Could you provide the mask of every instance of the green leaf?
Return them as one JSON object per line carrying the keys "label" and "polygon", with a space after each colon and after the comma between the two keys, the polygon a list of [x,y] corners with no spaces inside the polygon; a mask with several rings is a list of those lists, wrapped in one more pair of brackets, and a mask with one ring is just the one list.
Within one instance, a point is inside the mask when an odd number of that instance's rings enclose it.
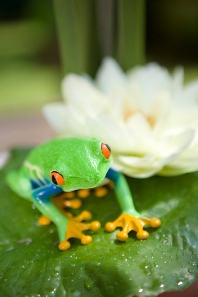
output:
{"label": "green leaf", "polygon": [[72,245],[70,249],[64,252],[58,250],[58,235],[54,225],[39,227],[36,222],[40,214],[29,202],[19,197],[10,190],[6,184],[5,179],[6,174],[10,169],[18,167],[27,154],[27,150],[15,150],[9,163],[0,173],[1,206],[0,213],[0,280],[1,296],[27,296],[88,297],[112,297],[116,296],[123,297],[135,294],[141,296],[155,296],[164,291],[181,290],[190,285],[198,276],[198,244],[197,213],[198,183],[198,173],[187,174],[179,177],[160,177],[156,176],[148,179],[128,179],[134,198],[135,204],[138,210],[150,216],[159,216],[162,221],[162,226],[156,230],[149,229],[150,235],[147,240],[137,240],[133,232],[129,235],[129,239],[124,243],[115,240],[116,232],[108,233],[104,231],[104,225],[106,221],[113,220],[119,215],[119,209],[113,190],[109,190],[108,196],[99,199],[93,195],[83,200],[83,208],[88,209],[92,212],[94,220],[101,220],[102,228],[96,233],[92,232],[93,242],[87,246],[82,246],[78,239],[71,240]]}

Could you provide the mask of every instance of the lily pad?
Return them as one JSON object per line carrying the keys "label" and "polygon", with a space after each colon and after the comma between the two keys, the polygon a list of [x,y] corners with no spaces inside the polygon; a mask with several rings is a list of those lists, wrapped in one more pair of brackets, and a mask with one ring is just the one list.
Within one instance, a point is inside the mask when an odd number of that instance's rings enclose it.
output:
{"label": "lily pad", "polygon": [[58,251],[58,235],[54,225],[39,227],[36,223],[40,213],[27,201],[21,198],[11,191],[6,184],[5,177],[7,172],[11,169],[18,167],[27,154],[27,150],[15,150],[8,164],[0,173],[0,191],[1,195],[0,222],[0,280],[1,296],[21,296],[34,297],[38,296],[77,297],[112,297],[117,296],[122,297],[131,296],[135,294],[139,296],[155,296],[164,291],[181,290],[185,288],[198,278],[198,238],[197,217],[198,185],[198,173],[187,174],[177,177],[161,177],[157,176],[141,180],[128,178],[137,210],[149,216],[158,216],[162,221],[162,226],[157,229],[149,229],[150,237],[146,240],[137,240],[133,231],[126,242],[118,242],[115,238],[116,231],[112,233],[104,232],[104,224],[108,221],[114,220],[119,214],[119,208],[113,190],[109,190],[108,194],[103,198],[98,198],[91,194],[88,198],[83,200],[83,209],[87,209],[92,212],[94,220],[100,220],[102,227],[97,233],[92,232],[93,241],[89,246],[84,246],[76,239],[71,240],[71,248],[66,251]]}

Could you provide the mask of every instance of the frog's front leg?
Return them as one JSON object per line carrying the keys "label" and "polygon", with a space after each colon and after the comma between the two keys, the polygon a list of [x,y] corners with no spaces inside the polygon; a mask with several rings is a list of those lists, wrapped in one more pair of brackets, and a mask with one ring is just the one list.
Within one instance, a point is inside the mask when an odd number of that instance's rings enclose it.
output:
{"label": "frog's front leg", "polygon": [[121,227],[123,230],[117,233],[117,240],[125,241],[128,237],[128,233],[132,230],[136,232],[136,237],[139,239],[145,239],[149,236],[148,232],[144,230],[144,226],[148,225],[154,228],[160,227],[161,221],[156,218],[149,219],[144,217],[139,213],[137,212],[135,208],[130,190],[126,180],[123,175],[111,169],[108,170],[106,177],[110,179],[114,182],[116,195],[120,206],[122,210],[122,214],[113,222],[108,222],[105,227],[106,231],[110,232],[114,231],[117,227]]}
{"label": "frog's front leg", "polygon": [[69,248],[70,244],[68,240],[70,238],[79,238],[84,245],[89,244],[92,240],[91,236],[87,236],[82,233],[83,229],[84,230],[90,229],[94,231],[98,230],[100,227],[100,223],[96,221],[89,223],[84,223],[81,221],[86,220],[91,218],[91,214],[87,212],[82,212],[78,217],[73,217],[69,214],[65,217],[52,202],[50,198],[53,196],[58,194],[62,192],[61,188],[51,183],[47,185],[40,188],[35,189],[32,194],[33,201],[35,205],[40,211],[44,216],[44,220],[46,217],[50,223],[50,221],[54,222],[57,227],[60,242],[59,247],[60,250],[65,250]]}

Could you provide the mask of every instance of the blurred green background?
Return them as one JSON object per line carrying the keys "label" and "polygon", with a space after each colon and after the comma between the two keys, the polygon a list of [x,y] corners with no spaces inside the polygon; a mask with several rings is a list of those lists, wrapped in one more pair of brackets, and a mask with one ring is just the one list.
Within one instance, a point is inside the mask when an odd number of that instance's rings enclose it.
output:
{"label": "blurred green background", "polygon": [[61,80],[59,65],[60,65],[57,44],[54,15],[52,1],[48,0],[0,0],[0,118],[14,114],[16,115],[27,112],[33,113],[38,111],[42,107],[44,103],[56,100],[60,95],[59,85]]}
{"label": "blurred green background", "polygon": [[[60,99],[60,83],[64,70],[61,66],[58,41],[58,30],[60,34],[60,24],[57,31],[53,2],[49,0],[0,0],[0,118],[15,115],[37,113],[45,103]],[[140,51],[136,50],[136,54],[140,53],[142,57],[137,57],[137,64],[140,60],[143,62],[156,61],[170,69],[177,65],[184,65],[185,69],[186,81],[198,77],[198,0],[193,0],[148,0],[142,8],[140,18],[144,18],[142,23],[144,27],[142,31]],[[125,14],[121,15],[120,11],[125,13],[120,4],[122,1],[85,0],[80,2],[76,0],[72,1],[63,0],[69,4],[77,2],[83,4],[78,7],[79,11],[74,17],[81,16],[84,25],[91,34],[91,39],[94,43],[91,49],[93,56],[100,51],[100,55],[93,59],[94,65],[90,73],[94,74],[102,57],[107,54],[111,54],[117,58],[125,70],[127,68],[122,59],[119,49],[124,53],[128,40],[121,35],[117,56],[112,49],[115,43],[115,32],[114,11],[116,6],[122,22],[122,31],[126,22]],[[91,19],[86,10],[94,2],[98,10],[97,19],[100,26],[96,34],[91,26],[96,17],[91,13]],[[71,16],[69,25],[74,21]],[[62,2],[54,0],[54,4]],[[125,9],[128,14],[130,20],[130,12]],[[100,33],[106,30],[106,35]],[[124,4],[130,3],[126,0]],[[106,10],[103,5],[107,5]],[[111,19],[111,27],[109,24]]]}

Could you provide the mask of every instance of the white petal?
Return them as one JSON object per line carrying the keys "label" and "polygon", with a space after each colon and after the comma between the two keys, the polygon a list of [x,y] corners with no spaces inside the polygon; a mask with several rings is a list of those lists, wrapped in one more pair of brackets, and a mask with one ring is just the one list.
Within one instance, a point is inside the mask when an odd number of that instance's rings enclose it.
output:
{"label": "white petal", "polygon": [[121,172],[129,176],[133,177],[142,178],[146,178],[151,176],[157,173],[157,172],[161,170],[161,167],[154,167],[150,166],[142,168],[135,167],[131,166],[131,167],[126,166],[120,162],[115,158],[114,159],[114,163],[113,161],[112,168],[114,168],[116,171],[117,169]]}
{"label": "white petal", "polygon": [[194,128],[198,127],[198,106],[195,105],[191,107],[186,107],[186,108],[181,110],[181,109],[171,113],[169,118],[166,123],[166,128],[181,127]]}
{"label": "white petal", "polygon": [[181,101],[181,98],[183,89],[183,85],[184,71],[182,67],[176,67],[173,73],[172,90],[172,97],[175,104],[175,105],[179,105]]}
{"label": "white petal", "polygon": [[182,66],[179,66],[175,68],[173,72],[172,79],[173,77],[173,85],[175,90],[177,89],[181,89],[179,88],[183,85],[184,77],[184,70]]}
{"label": "white petal", "polygon": [[172,169],[174,172],[179,171],[182,173],[187,172],[191,172],[197,170],[198,170],[198,146],[190,149],[188,149],[186,150],[179,155],[179,157],[172,162],[170,162],[164,171],[168,169],[168,170]]}
{"label": "white petal", "polygon": [[198,80],[194,80],[193,82],[189,83],[184,87],[183,84],[183,78],[184,74],[183,72],[183,68],[179,68],[181,69],[177,69],[173,76],[173,97],[176,109],[184,109],[189,107],[198,103]]}
{"label": "white petal", "polygon": [[118,64],[114,59],[110,57],[107,57],[103,59],[102,64],[99,69],[96,75],[96,81],[99,88],[106,94],[110,94],[113,89],[118,86],[121,86],[126,87],[127,85],[127,78],[125,74],[121,68]]}
{"label": "white petal", "polygon": [[125,101],[127,95],[125,89],[121,87],[118,87],[114,89],[109,96],[111,106],[110,113],[113,117],[120,121],[123,121],[124,119]]}
{"label": "white petal", "polygon": [[185,108],[189,106],[194,106],[198,104],[198,80],[197,80],[195,81],[194,81],[185,86],[183,92],[182,97],[182,101],[181,103],[183,108]]}
{"label": "white petal", "polygon": [[132,131],[137,133],[138,134],[149,134],[149,137],[152,130],[150,124],[148,122],[145,117],[141,112],[137,112],[137,113],[131,115],[127,120],[127,125],[131,130]]}
{"label": "white petal", "polygon": [[142,106],[141,107],[142,98],[142,94],[141,87],[136,80],[132,80],[134,81],[129,81],[128,92],[128,98],[130,98],[127,103],[128,103],[128,110],[141,110]]}
{"label": "white petal", "polygon": [[129,156],[115,155],[114,158],[114,160],[118,161],[119,163],[124,165],[130,168],[131,167],[138,168],[136,169],[145,168],[153,165],[156,157],[152,155],[148,155],[142,158],[134,156]]}
{"label": "white petal", "polygon": [[140,86],[142,94],[142,103],[141,101],[142,108],[144,112],[147,112],[151,102],[158,92],[171,89],[170,88],[171,78],[167,70],[154,63],[150,63],[143,67],[140,67],[128,72],[128,76],[130,81],[136,81],[139,86]]}
{"label": "white petal", "polygon": [[137,139],[129,134],[128,133],[126,129],[123,129],[122,125],[117,121],[106,114],[101,114],[96,118],[89,118],[89,116],[86,120],[87,126],[88,126],[90,130],[90,134],[94,137],[96,137],[104,141],[109,144],[114,152],[118,152],[117,151],[125,153],[130,151],[135,147],[137,146]]}
{"label": "white petal", "polygon": [[[136,153],[142,154],[148,151],[148,149],[150,146],[153,140],[152,130],[151,127],[143,114],[139,113],[135,113],[135,114],[130,116],[127,121],[126,125],[129,129],[131,132],[131,134],[136,136],[139,141],[138,148],[137,146],[138,151]],[[133,152],[134,150],[136,148],[133,148]]]}
{"label": "white petal", "polygon": [[173,134],[172,130],[172,135],[165,137],[160,140],[155,142],[153,147],[152,150],[152,154],[154,154],[159,158],[167,158],[172,156],[173,159],[177,157],[180,153],[188,147],[192,141],[195,134],[194,130],[189,129],[182,132]]}
{"label": "white petal", "polygon": [[176,160],[166,166],[169,167],[177,169],[183,170],[183,173],[186,169],[187,171],[185,172],[189,172],[189,168],[197,168],[198,170],[198,159],[196,158],[182,159],[184,158],[177,158]]}
{"label": "white petal", "polygon": [[67,102],[73,105],[75,109],[82,113],[89,114],[93,112],[97,113],[101,110],[108,110],[109,107],[108,102],[108,98],[97,89],[87,78],[79,76],[80,75],[71,74],[67,75],[63,81],[62,86],[63,93],[65,98]]}
{"label": "white petal", "polygon": [[46,105],[45,105],[42,110],[44,116],[48,123],[52,126],[55,131],[59,133],[63,132],[67,130],[67,126],[65,120],[67,115],[67,111],[65,105],[62,103],[50,103]]}
{"label": "white petal", "polygon": [[46,119],[56,132],[71,136],[88,136],[88,132],[85,124],[84,123],[83,117],[80,116],[80,114],[76,113],[74,109],[69,106],[66,107],[64,104],[60,103],[50,103],[52,104],[48,104],[43,107],[43,113]]}
{"label": "white petal", "polygon": [[173,160],[173,156],[169,156],[165,158],[159,159],[157,159],[157,156],[153,155],[147,155],[141,158],[142,157],[128,156],[124,156],[116,154],[114,155],[113,153],[114,161],[115,165],[118,166],[119,170],[120,171],[126,174],[130,174],[130,176],[148,177],[160,171],[164,166],[168,164]]}
{"label": "white petal", "polygon": [[167,116],[168,113],[170,113],[171,107],[171,97],[170,92],[166,91],[160,91],[162,92],[158,92],[151,103],[149,108],[148,109],[148,115],[150,115],[152,117],[154,121],[154,125],[155,125],[157,121],[161,119],[162,117]]}

